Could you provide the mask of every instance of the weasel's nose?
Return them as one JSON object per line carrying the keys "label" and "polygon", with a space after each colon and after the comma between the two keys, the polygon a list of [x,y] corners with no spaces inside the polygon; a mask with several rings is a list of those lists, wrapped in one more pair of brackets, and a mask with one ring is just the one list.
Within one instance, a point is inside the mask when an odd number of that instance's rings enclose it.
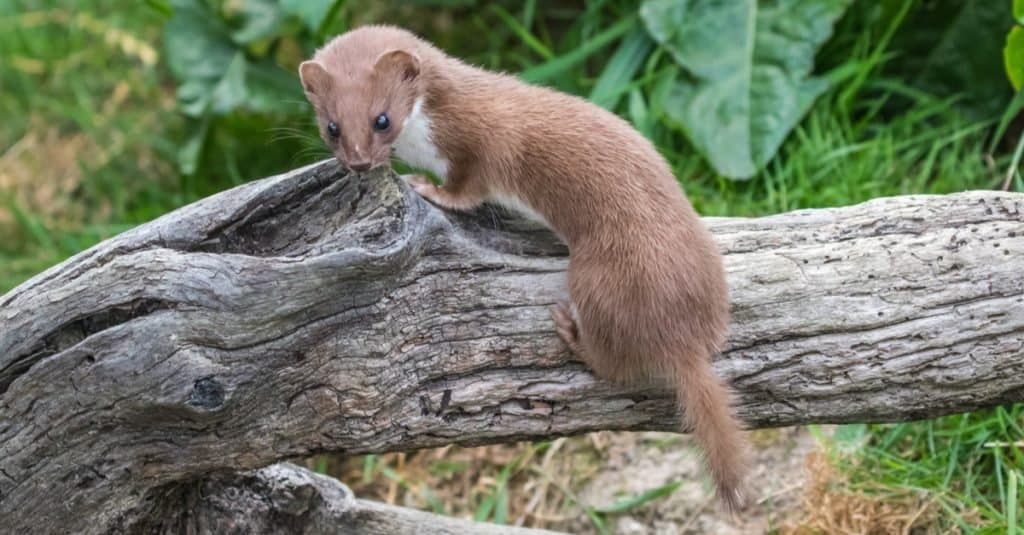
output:
{"label": "weasel's nose", "polygon": [[364,172],[370,170],[371,166],[371,162],[367,161],[362,162],[349,162],[348,167],[352,170],[358,172]]}

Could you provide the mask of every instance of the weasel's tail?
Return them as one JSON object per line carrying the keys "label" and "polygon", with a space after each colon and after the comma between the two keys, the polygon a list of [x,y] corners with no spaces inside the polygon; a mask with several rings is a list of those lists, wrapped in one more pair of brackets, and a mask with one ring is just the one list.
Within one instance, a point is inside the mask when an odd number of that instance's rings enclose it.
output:
{"label": "weasel's tail", "polygon": [[706,355],[682,363],[677,373],[677,392],[684,424],[696,437],[703,448],[706,466],[715,484],[718,496],[729,511],[734,513],[743,508],[745,499],[744,477],[747,470],[747,449],[745,440],[731,406],[731,392],[715,374]]}

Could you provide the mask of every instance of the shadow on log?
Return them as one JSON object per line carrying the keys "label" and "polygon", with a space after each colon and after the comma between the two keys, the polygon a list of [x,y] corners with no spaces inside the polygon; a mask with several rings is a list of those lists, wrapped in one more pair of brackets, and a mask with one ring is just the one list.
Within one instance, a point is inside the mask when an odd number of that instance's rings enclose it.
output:
{"label": "shadow on log", "polygon": [[[467,215],[447,214],[419,199],[389,172],[347,176],[331,162],[245,185],[190,205],[83,252],[0,297],[0,513],[5,529],[86,532],[156,529],[152,516],[165,508],[168,496],[188,496],[186,485],[207,485],[284,460],[329,451],[351,454],[544,438],[602,429],[673,430],[677,424],[668,392],[655,386],[624,388],[599,381],[569,355],[554,333],[547,308],[564,294],[565,248],[547,231],[493,208]],[[750,427],[916,419],[1023,400],[1024,387],[1024,194],[974,192],[954,195],[896,197],[839,209],[801,211],[757,219],[709,219],[724,252],[733,295],[733,336],[715,368],[739,390],[738,413]],[[315,477],[284,465],[294,477]]]}

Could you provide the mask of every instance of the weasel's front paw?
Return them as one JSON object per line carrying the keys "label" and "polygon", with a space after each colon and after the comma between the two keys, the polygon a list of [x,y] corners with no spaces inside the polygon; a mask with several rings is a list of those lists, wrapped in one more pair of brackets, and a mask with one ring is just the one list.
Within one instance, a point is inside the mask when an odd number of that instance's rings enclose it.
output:
{"label": "weasel's front paw", "polygon": [[460,211],[468,211],[483,203],[483,198],[469,195],[465,191],[456,194],[443,187],[437,186],[423,175],[404,175],[403,179],[422,197],[434,204],[444,209]]}
{"label": "weasel's front paw", "polygon": [[426,177],[422,175],[403,175],[402,178],[420,195],[430,201],[439,204],[440,192],[438,187]]}

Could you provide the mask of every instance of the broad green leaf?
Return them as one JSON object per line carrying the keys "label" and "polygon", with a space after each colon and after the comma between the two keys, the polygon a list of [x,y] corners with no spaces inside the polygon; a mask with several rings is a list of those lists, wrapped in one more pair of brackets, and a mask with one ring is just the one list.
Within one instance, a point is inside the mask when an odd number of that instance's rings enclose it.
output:
{"label": "broad green leaf", "polygon": [[886,68],[903,80],[910,80],[913,86],[937,97],[957,96],[957,108],[977,119],[990,119],[998,116],[1012,97],[1012,92],[1005,82],[1002,51],[1007,34],[1013,25],[1012,4],[1005,0],[961,0],[944,2],[918,3],[911,9],[889,48],[898,54]]}
{"label": "broad green leaf", "polygon": [[443,8],[453,8],[474,6],[478,4],[478,0],[405,0],[405,4],[425,6],[433,6]]}
{"label": "broad green leaf", "polygon": [[1024,0],[1013,0],[1013,15],[1018,24],[1024,25]]}
{"label": "broad green leaf", "polygon": [[243,53],[238,51],[222,77],[213,88],[211,95],[210,110],[217,115],[224,115],[245,104],[247,99],[246,80],[246,60]]}
{"label": "broad green leaf", "polygon": [[210,120],[207,116],[197,124],[191,122],[191,134],[182,146],[178,150],[177,158],[179,170],[186,175],[191,175],[195,173],[198,167],[198,163],[201,157],[202,149],[208,133],[210,124]]}
{"label": "broad green leaf", "polygon": [[280,7],[283,12],[296,17],[300,19],[310,31],[317,32],[332,6],[338,0],[280,0]]}
{"label": "broad green leaf", "polygon": [[232,28],[231,37],[234,42],[242,45],[246,45],[274,35],[285,19],[284,13],[276,0],[246,0],[242,2],[232,2],[226,3],[225,17]]}
{"label": "broad green leaf", "polygon": [[301,90],[295,75],[284,71],[268,58],[253,62],[233,39],[247,40],[255,38],[271,27],[271,20],[278,16],[264,7],[254,7],[261,2],[246,2],[247,7],[239,8],[242,17],[270,17],[262,22],[245,22],[241,30],[233,30],[219,20],[215,13],[199,0],[173,0],[174,15],[165,28],[165,54],[171,71],[180,82],[177,94],[181,111],[190,117],[202,117],[208,114],[225,115],[239,109],[247,109],[262,113],[300,110]]}
{"label": "broad green leaf", "polygon": [[172,4],[174,14],[164,29],[164,51],[170,71],[180,82],[177,94],[182,111],[188,116],[199,117],[207,113],[213,102],[213,90],[220,82],[238,53],[236,46],[228,37],[228,31],[202,3],[196,0],[175,0]]}
{"label": "broad green leaf", "polygon": [[646,0],[639,11],[650,35],[666,49],[687,74],[676,78],[664,95],[661,104],[667,116],[680,126],[694,145],[722,175],[733,178],[749,178],[772,157],[785,138],[817,97],[827,89],[827,81],[810,76],[815,51],[831,35],[833,24],[853,0],[780,0],[760,2],[753,0]]}
{"label": "broad green leaf", "polygon": [[145,0],[146,5],[158,13],[163,17],[169,18],[173,15],[173,11],[169,3],[165,0]]}
{"label": "broad green leaf", "polygon": [[174,76],[183,81],[192,80],[210,81],[219,79],[227,68],[236,53],[236,47],[228,37],[228,31],[202,3],[196,0],[177,0],[172,3],[174,16],[168,21],[164,29],[164,47],[168,65]]}
{"label": "broad green leaf", "polygon": [[306,103],[297,74],[285,70],[269,59],[265,59],[258,63],[248,63],[246,73],[246,86],[248,97],[245,106],[255,111],[265,113],[288,112],[300,112],[305,109]]}
{"label": "broad green leaf", "polygon": [[212,86],[206,80],[186,79],[178,86],[177,95],[179,107],[184,114],[191,117],[200,117],[206,114],[210,107]]}
{"label": "broad green leaf", "polygon": [[1016,25],[1007,36],[1006,43],[1003,53],[1004,57],[1005,71],[1014,89],[1019,91],[1024,83],[1024,28]]}

